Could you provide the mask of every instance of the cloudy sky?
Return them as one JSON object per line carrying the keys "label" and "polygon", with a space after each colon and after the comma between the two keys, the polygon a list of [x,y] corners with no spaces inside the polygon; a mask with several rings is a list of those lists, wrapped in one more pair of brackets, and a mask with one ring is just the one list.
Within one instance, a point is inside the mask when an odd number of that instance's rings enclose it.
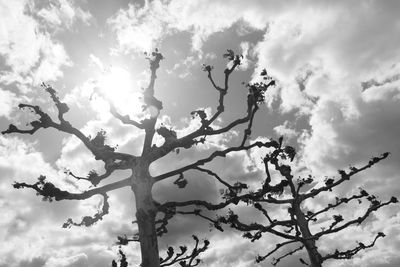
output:
{"label": "cloudy sky", "polygon": [[[196,127],[198,121],[191,119],[190,112],[200,108],[215,110],[218,97],[200,68],[203,63],[212,64],[217,82],[221,82],[226,62],[221,55],[229,48],[244,55],[243,64],[232,75],[225,114],[217,124],[222,125],[245,112],[247,92],[241,82],[257,81],[259,72],[265,67],[278,84],[267,93],[267,100],[256,117],[252,140],[285,136],[286,141],[298,149],[298,165],[322,181],[326,175],[334,175],[337,169],[363,165],[370,157],[389,151],[390,157],[335,192],[349,196],[361,186],[384,200],[400,194],[400,36],[400,1],[319,1],[211,0],[195,1],[173,0],[168,1],[22,0],[0,0],[0,129],[5,130],[11,122],[23,128],[33,117],[17,108],[18,102],[38,104],[54,116],[54,108],[40,86],[43,81],[52,85],[71,109],[67,117],[75,127],[92,136],[102,128],[108,132],[107,142],[122,151],[137,154],[143,141],[143,133],[134,128],[123,126],[109,114],[104,97],[110,98],[125,114],[141,117],[140,91],[148,81],[148,64],[142,53],[158,47],[164,55],[156,84],[156,95],[165,105],[158,120],[182,134]],[[72,190],[87,189],[86,183],[73,184],[64,173],[65,168],[84,177],[92,168],[101,172],[102,167],[76,139],[52,130],[39,130],[34,136],[9,135],[0,137],[0,266],[110,266],[111,260],[116,257],[115,236],[134,233],[134,201],[130,190],[124,189],[110,193],[111,213],[94,227],[62,229],[61,225],[69,218],[77,219],[95,213],[101,199],[94,197],[83,202],[72,201],[52,203],[44,202],[31,191],[12,189],[13,181],[35,182],[38,175],[43,174],[56,184]],[[233,231],[210,231],[207,223],[190,217],[180,217],[171,222],[169,232],[160,241],[160,246],[190,244],[192,232],[211,241],[211,248],[203,257],[205,266],[255,266],[254,259],[257,254],[265,254],[279,240],[267,236],[252,244]],[[374,248],[358,255],[351,261],[327,262],[326,266],[341,266],[392,267],[400,265],[400,207],[392,205],[377,212],[361,227],[322,240],[319,246],[325,250],[353,246],[358,241],[367,242],[380,230],[388,236],[379,240]],[[262,151],[237,153],[210,165],[230,182],[241,180],[256,184],[263,178],[261,161]],[[218,186],[211,178],[194,173],[188,173],[189,185],[182,191],[167,184],[157,185],[154,191],[156,201],[196,198],[218,201]],[[209,154],[211,150],[220,149],[238,142],[241,131],[237,129],[217,138],[211,138],[205,144],[152,164],[152,174],[162,173]],[[126,251],[134,267],[140,263],[138,245],[133,243]],[[280,266],[298,266],[300,253],[283,261]],[[357,213],[353,207],[343,213],[348,218]],[[127,173],[121,172],[114,176],[114,180],[126,177]],[[251,211],[244,206],[241,212],[251,217]],[[334,197],[330,194],[319,200],[327,202]],[[258,266],[271,266],[269,258]],[[102,93],[89,97],[100,88]]]}

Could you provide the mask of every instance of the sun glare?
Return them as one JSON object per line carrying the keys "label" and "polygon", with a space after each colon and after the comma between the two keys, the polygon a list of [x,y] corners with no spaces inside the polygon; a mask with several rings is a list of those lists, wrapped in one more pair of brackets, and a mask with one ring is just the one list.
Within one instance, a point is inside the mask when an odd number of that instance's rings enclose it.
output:
{"label": "sun glare", "polygon": [[108,102],[110,102],[119,110],[124,114],[137,115],[141,114],[142,108],[142,103],[140,99],[141,94],[137,87],[133,84],[132,78],[129,72],[123,68],[117,67],[111,67],[103,73],[101,77],[97,80],[96,93],[106,101],[101,101],[100,105],[102,109],[108,109],[109,107]]}

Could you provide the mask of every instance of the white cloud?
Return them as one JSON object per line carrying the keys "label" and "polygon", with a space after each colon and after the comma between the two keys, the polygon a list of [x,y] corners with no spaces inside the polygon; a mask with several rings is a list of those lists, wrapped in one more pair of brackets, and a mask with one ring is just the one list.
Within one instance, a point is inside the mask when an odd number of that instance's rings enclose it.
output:
{"label": "white cloud", "polygon": [[142,53],[154,49],[164,35],[168,33],[168,29],[165,27],[167,22],[169,22],[171,16],[160,1],[151,1],[153,2],[146,1],[144,6],[141,8],[137,5],[130,4],[127,10],[122,9],[112,18],[108,20],[108,22],[116,33],[120,48],[123,52],[127,52],[131,50]]}
{"label": "white cloud", "polygon": [[[34,144],[22,141],[21,139],[14,137],[6,137],[1,136],[0,139],[1,145],[0,155],[2,159],[0,163],[0,167],[4,169],[8,169],[13,170],[14,177],[22,178],[29,176],[33,179],[35,179],[41,174],[49,176],[54,176],[56,173],[52,167],[48,163],[44,162],[43,158],[41,153],[35,151]],[[40,166],[40,168],[34,169],[30,166],[24,163],[26,162],[36,162],[35,166]]]}
{"label": "white cloud", "polygon": [[283,125],[281,125],[274,127],[274,131],[279,135],[284,137],[285,139],[289,140],[298,136],[299,135],[294,127],[289,124],[292,124],[288,121],[285,121]]}
{"label": "white cloud", "polygon": [[4,90],[0,88],[0,116],[3,116],[7,118],[10,118],[10,115],[13,109],[17,106],[18,102],[20,99],[13,93],[9,91]]}
{"label": "white cloud", "polygon": [[92,17],[92,15],[87,11],[82,10],[81,8],[76,6],[75,3],[68,0],[50,0],[46,7],[41,8],[35,11],[37,15],[50,26],[53,27],[60,28],[65,27],[70,29],[75,22],[79,20],[87,24]]}
{"label": "white cloud", "polygon": [[50,257],[46,262],[47,263],[43,266],[46,267],[75,267],[88,265],[88,259],[86,255],[87,254],[81,253],[76,255],[59,258]]}
{"label": "white cloud", "polygon": [[119,50],[126,52],[132,50],[138,52],[148,51],[153,48],[162,41],[165,37],[177,32],[190,32],[192,35],[192,49],[200,53],[204,42],[213,34],[224,30],[230,27],[235,23],[241,21],[251,28],[263,29],[266,25],[267,19],[263,14],[256,11],[251,7],[244,5],[238,1],[229,3],[227,6],[225,1],[207,1],[203,2],[193,1],[188,2],[180,0],[172,1],[145,1],[145,5],[141,7],[131,4],[127,10],[121,10],[108,21],[114,31],[116,32],[119,44]]}
{"label": "white cloud", "polygon": [[54,81],[58,78],[63,76],[63,72],[60,70],[64,66],[72,66],[72,63],[69,58],[63,46],[59,43],[54,43],[48,39],[43,44],[41,50],[42,57],[39,65],[34,72],[33,77],[33,84],[39,84],[45,81]]}
{"label": "white cloud", "polygon": [[6,57],[6,64],[10,66],[15,71],[19,73],[26,73],[38,61],[40,56],[39,54],[42,36],[37,34],[37,25],[33,18],[23,14],[26,1],[13,1],[9,2],[2,2],[0,12],[2,19],[2,25],[0,35],[0,54]]}
{"label": "white cloud", "polygon": [[41,31],[38,22],[24,11],[28,6],[28,1],[21,1],[11,1],[0,3],[0,15],[2,18],[0,36],[0,53],[5,59],[5,64],[10,70],[5,70],[0,73],[2,77],[1,82],[8,84],[16,82],[36,85],[44,81],[53,81],[62,75],[61,68],[64,66],[71,66],[71,62],[62,44],[52,39],[48,33]]}

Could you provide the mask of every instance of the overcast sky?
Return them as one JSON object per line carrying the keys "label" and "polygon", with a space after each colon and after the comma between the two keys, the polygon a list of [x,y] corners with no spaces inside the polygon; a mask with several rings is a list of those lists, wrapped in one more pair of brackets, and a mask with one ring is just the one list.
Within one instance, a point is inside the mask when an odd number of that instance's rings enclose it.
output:
{"label": "overcast sky", "polygon": [[[148,82],[148,64],[143,53],[158,47],[164,56],[156,83],[156,96],[164,105],[159,121],[183,134],[198,125],[198,121],[191,119],[190,112],[200,108],[216,109],[218,97],[200,68],[203,63],[212,64],[217,82],[221,82],[226,62],[221,55],[229,48],[244,55],[243,64],[232,75],[224,116],[215,123],[222,125],[245,113],[247,92],[241,82],[257,81],[263,67],[278,83],[267,94],[267,100],[256,117],[252,140],[285,136],[285,140],[298,149],[298,165],[321,181],[327,176],[349,166],[360,166],[373,156],[389,151],[390,157],[337,190],[343,196],[350,195],[362,187],[386,200],[393,196],[400,197],[400,2],[396,0],[378,1],[277,1],[255,0],[241,1],[211,0],[195,1],[173,0],[169,1],[21,0],[0,0],[0,129],[5,130],[11,122],[23,128],[33,116],[17,108],[18,103],[40,104],[45,110],[54,115],[54,108],[39,85],[44,82],[52,85],[71,109],[67,117],[75,127],[92,136],[102,128],[108,132],[107,144],[119,146],[117,150],[137,154],[141,148],[143,133],[134,128],[123,126],[110,115],[103,97],[108,97],[124,112],[134,117],[141,117],[140,91]],[[56,184],[71,190],[88,189],[85,183],[71,184],[72,179],[63,173],[66,168],[84,177],[92,168],[101,172],[102,166],[76,139],[50,129],[42,129],[33,136],[9,135],[0,137],[0,266],[38,267],[109,266],[118,249],[114,244],[117,235],[134,233],[134,203],[131,190],[124,189],[110,193],[110,214],[92,228],[61,229],[61,225],[69,218],[79,220],[82,216],[95,214],[101,200],[95,197],[85,201],[44,202],[31,191],[12,189],[13,181],[35,182],[41,173]],[[159,240],[160,246],[190,244],[192,232],[211,241],[210,249],[203,257],[205,266],[255,266],[254,259],[257,254],[265,255],[278,239],[269,235],[254,243],[242,239],[241,234],[228,229],[224,232],[210,231],[208,223],[191,217],[179,217],[170,223],[169,233]],[[354,246],[358,240],[366,243],[380,230],[388,236],[379,240],[374,248],[361,253],[351,261],[327,262],[325,266],[340,266],[391,267],[400,266],[400,220],[399,205],[392,205],[377,212],[360,227],[319,241],[319,247],[325,251]],[[261,161],[262,151],[237,153],[210,165],[231,183],[240,180],[259,185],[263,177]],[[209,177],[189,172],[189,185],[182,191],[165,184],[157,185],[154,192],[156,200],[200,198],[216,202],[219,196],[218,185]],[[238,142],[241,131],[237,129],[217,138],[210,138],[206,144],[156,162],[151,169],[153,175],[190,163],[209,154],[209,150],[221,149]],[[132,244],[126,251],[133,266],[140,264],[138,244]],[[301,253],[282,261],[280,267],[298,266]],[[321,202],[327,203],[335,197],[329,193],[317,203],[308,203],[309,208],[317,208]],[[343,212],[345,219],[357,215],[356,206]],[[250,218],[257,218],[247,206],[239,210]],[[120,171],[113,179],[125,178],[128,174]],[[258,266],[270,266],[271,257]],[[89,98],[99,87],[103,92]]]}

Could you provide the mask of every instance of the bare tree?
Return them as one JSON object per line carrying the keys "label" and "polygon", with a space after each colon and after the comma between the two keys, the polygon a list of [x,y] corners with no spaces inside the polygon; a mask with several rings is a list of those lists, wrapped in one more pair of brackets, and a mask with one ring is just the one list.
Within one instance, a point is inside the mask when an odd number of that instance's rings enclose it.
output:
{"label": "bare tree", "polygon": [[[350,259],[360,251],[373,247],[378,239],[386,235],[379,231],[368,245],[358,241],[355,247],[348,249],[339,248],[332,252],[323,253],[318,249],[317,242],[322,242],[324,237],[344,230],[350,227],[360,226],[372,213],[390,204],[399,202],[395,196],[386,201],[379,201],[377,197],[360,188],[358,193],[350,196],[340,197],[335,197],[335,201],[318,210],[308,209],[304,202],[309,201],[325,193],[330,192],[338,186],[348,181],[357,174],[366,170],[389,156],[387,152],[378,157],[373,157],[368,163],[361,167],[350,167],[349,171],[339,170],[339,177],[326,177],[323,185],[317,185],[312,176],[295,179],[288,161],[293,161],[296,153],[294,147],[281,145],[284,138],[280,137],[278,146],[273,148],[263,159],[266,176],[261,187],[253,191],[248,190],[248,185],[241,183],[236,187],[224,183],[227,188],[223,193],[224,202],[218,204],[191,202],[173,203],[173,205],[181,207],[195,205],[209,209],[224,207],[233,203],[244,202],[265,217],[261,222],[248,223],[231,209],[226,216],[211,217],[204,214],[203,208],[182,212],[182,214],[191,214],[199,216],[211,222],[212,226],[223,232],[222,224],[244,232],[243,237],[249,239],[253,242],[259,239],[265,234],[270,234],[281,238],[286,241],[279,243],[269,252],[265,255],[256,257],[256,263],[261,262],[282,248],[288,247],[289,251],[280,256],[273,259],[272,264],[277,265],[282,259],[305,249],[308,255],[308,260],[300,258],[301,263],[308,266],[319,267],[327,260]],[[364,203],[369,203],[360,216],[352,218],[346,218],[336,210],[341,207],[354,201],[356,205]],[[287,207],[286,219],[271,212],[274,206]],[[276,171],[280,178],[278,182],[272,185],[271,165]],[[211,174],[223,181],[215,172]]]}
{"label": "bare tree", "polygon": [[[188,181],[184,178],[183,173],[190,170],[194,170],[207,173],[219,180],[217,176],[207,170],[199,167],[219,157],[224,157],[229,153],[236,151],[247,150],[257,147],[277,147],[278,143],[274,141],[248,144],[248,138],[251,132],[254,117],[264,99],[264,92],[275,83],[266,73],[262,74],[263,82],[246,85],[249,90],[243,117],[238,118],[221,127],[214,127],[213,123],[223,113],[225,108],[224,101],[229,89],[229,79],[234,70],[241,64],[241,55],[235,55],[231,49],[224,56],[230,63],[229,67],[224,70],[223,85],[219,87],[212,77],[213,67],[208,65],[202,66],[212,86],[216,90],[218,97],[218,104],[215,112],[209,118],[203,109],[191,112],[193,116],[201,121],[200,127],[187,135],[178,138],[175,131],[164,126],[156,128],[156,123],[163,103],[155,97],[155,90],[156,72],[164,56],[157,50],[147,56],[150,64],[150,83],[143,93],[143,109],[156,109],[156,113],[140,121],[135,120],[126,115],[122,115],[115,106],[110,103],[110,113],[123,124],[138,128],[144,131],[145,135],[141,155],[136,155],[118,152],[117,149],[106,144],[106,133],[100,130],[94,138],[87,136],[65,119],[64,114],[68,112],[69,108],[66,103],[62,102],[54,89],[50,86],[43,84],[43,88],[49,94],[57,109],[58,121],[54,119],[37,105],[25,104],[20,104],[18,108],[31,110],[39,119],[30,122],[31,129],[21,129],[12,124],[1,134],[33,134],[40,129],[53,128],[76,137],[80,140],[93,155],[96,160],[104,161],[104,173],[100,174],[91,170],[85,178],[69,172],[70,176],[78,180],[85,180],[95,188],[77,193],[68,192],[47,181],[45,176],[40,176],[35,184],[29,184],[22,182],[15,182],[14,188],[31,188],[45,200],[51,201],[70,200],[85,200],[97,194],[103,197],[103,208],[93,216],[84,216],[81,222],[75,222],[70,218],[62,227],[79,226],[89,226],[101,220],[109,212],[108,192],[130,186],[135,197],[137,222],[139,234],[135,240],[140,242],[142,261],[142,267],[159,267],[160,263],[157,237],[165,233],[168,221],[177,213],[176,208],[184,204],[171,202],[160,204],[153,200],[152,188],[155,183],[168,179],[180,188],[184,188]],[[245,130],[240,144],[223,150],[211,152],[209,156],[198,160],[188,165],[153,177],[149,171],[150,164],[179,149],[188,149],[199,143],[204,143],[209,136],[220,135],[240,125],[244,125]],[[104,183],[117,170],[131,170],[130,176],[115,182]],[[153,143],[153,138],[157,134],[164,138],[164,143],[158,146]],[[232,199],[218,206],[209,206],[212,210],[227,205],[237,200]],[[229,187],[234,191],[240,189],[241,183]],[[193,199],[191,203],[203,204],[207,203]],[[166,266],[165,259],[161,261],[161,266]],[[189,261],[188,266],[193,266],[193,260]],[[129,238],[120,240],[128,242]]]}

